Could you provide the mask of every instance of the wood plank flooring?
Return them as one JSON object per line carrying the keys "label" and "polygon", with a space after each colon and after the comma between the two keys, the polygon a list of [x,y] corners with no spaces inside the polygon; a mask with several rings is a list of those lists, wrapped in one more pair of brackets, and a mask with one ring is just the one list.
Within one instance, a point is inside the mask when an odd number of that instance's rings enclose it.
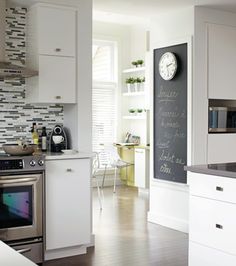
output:
{"label": "wood plank flooring", "polygon": [[95,248],[89,248],[87,254],[68,258],[45,262],[43,266],[135,266],[187,266],[188,238],[186,234],[147,222],[148,198],[144,196],[139,196],[136,188],[124,187],[117,188],[117,194],[112,194],[112,188],[104,188],[103,206],[103,210],[100,212],[96,192],[94,189],[94,205],[93,212],[94,218]]}

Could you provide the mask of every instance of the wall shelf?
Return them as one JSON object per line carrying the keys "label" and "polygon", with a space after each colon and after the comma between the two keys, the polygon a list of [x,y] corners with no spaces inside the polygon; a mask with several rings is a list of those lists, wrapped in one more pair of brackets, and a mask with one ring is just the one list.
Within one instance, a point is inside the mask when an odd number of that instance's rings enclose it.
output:
{"label": "wall shelf", "polygon": [[136,68],[132,68],[123,70],[123,73],[134,73],[141,72],[145,71],[145,67],[138,67]]}
{"label": "wall shelf", "polygon": [[121,95],[126,96],[128,97],[131,96],[144,96],[145,94],[145,92],[143,91],[138,91],[136,92],[126,92]]}

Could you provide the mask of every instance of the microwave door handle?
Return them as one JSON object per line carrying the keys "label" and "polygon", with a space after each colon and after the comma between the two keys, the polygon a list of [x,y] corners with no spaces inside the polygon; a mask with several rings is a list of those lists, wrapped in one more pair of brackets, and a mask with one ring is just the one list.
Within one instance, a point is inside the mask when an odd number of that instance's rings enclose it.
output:
{"label": "microwave door handle", "polygon": [[10,184],[19,183],[26,183],[34,181],[37,181],[37,178],[20,178],[22,179],[18,179],[2,180],[0,178],[0,185]]}

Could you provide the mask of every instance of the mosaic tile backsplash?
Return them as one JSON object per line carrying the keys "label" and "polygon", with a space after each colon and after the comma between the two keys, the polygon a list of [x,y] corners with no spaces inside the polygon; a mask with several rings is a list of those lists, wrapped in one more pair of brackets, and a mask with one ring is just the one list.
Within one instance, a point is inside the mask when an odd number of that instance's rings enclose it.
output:
{"label": "mosaic tile backsplash", "polygon": [[[26,87],[24,79],[10,80],[0,80],[0,146],[5,143],[14,143],[18,139],[22,137],[31,140],[31,135],[30,130],[33,122],[37,123],[38,127],[46,126],[48,132],[57,124],[63,124],[63,106],[59,105],[47,105],[43,106],[41,105],[35,106],[25,103],[25,93]],[[26,38],[26,14],[27,10],[24,8],[16,7],[6,9],[6,60],[19,65],[24,65],[25,63],[26,50],[25,46]]]}

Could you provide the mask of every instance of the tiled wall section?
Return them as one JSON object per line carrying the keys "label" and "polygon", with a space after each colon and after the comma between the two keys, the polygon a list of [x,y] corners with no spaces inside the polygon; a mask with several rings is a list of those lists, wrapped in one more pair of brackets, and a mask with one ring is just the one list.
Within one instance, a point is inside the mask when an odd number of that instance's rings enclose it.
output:
{"label": "tiled wall section", "polygon": [[[30,140],[31,136],[30,129],[34,120],[40,127],[46,126],[49,131],[55,124],[63,124],[63,106],[54,105],[46,106],[34,106],[25,103],[25,90],[26,88],[24,79],[20,79],[16,80],[0,80],[0,145],[4,143],[12,143],[21,137],[25,137]],[[6,27],[6,59],[14,63],[25,65],[25,43],[26,39],[25,35],[26,29],[26,14],[27,10],[24,8],[7,8]]]}

